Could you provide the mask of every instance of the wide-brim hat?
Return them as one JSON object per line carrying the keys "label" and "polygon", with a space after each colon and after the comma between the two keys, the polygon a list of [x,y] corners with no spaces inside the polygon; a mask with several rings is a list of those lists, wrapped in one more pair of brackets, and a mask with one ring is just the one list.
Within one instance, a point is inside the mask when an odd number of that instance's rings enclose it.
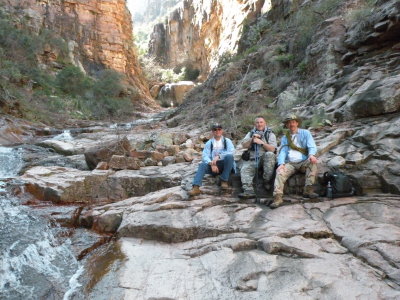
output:
{"label": "wide-brim hat", "polygon": [[289,121],[294,120],[298,122],[300,127],[302,121],[301,118],[294,114],[290,114],[286,116],[282,122],[285,127],[287,125],[285,124]]}

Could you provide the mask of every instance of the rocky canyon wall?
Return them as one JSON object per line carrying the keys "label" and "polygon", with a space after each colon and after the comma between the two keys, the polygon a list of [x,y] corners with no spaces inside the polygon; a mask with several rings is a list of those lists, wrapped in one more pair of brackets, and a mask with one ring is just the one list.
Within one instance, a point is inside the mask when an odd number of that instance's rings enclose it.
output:
{"label": "rocky canyon wall", "polygon": [[210,70],[217,66],[219,60],[222,56],[235,53],[237,50],[238,44],[244,24],[250,22],[260,15],[263,10],[270,6],[270,1],[260,0],[250,0],[246,1],[230,0],[217,1],[213,0],[200,1],[184,0],[180,7],[171,13],[165,23],[161,23],[154,27],[149,46],[149,54],[155,56],[159,62],[169,67],[184,66],[198,69],[203,78],[207,75]]}
{"label": "rocky canyon wall", "polygon": [[160,18],[166,15],[169,10],[183,0],[145,0],[143,6],[146,8],[141,12],[139,11],[133,15],[135,24],[150,23],[154,21],[158,18]]}
{"label": "rocky canyon wall", "polygon": [[[133,46],[133,38],[131,16],[124,0],[109,1],[99,0],[84,1],[80,0],[57,0],[43,1],[27,0],[21,1],[5,0],[1,8],[11,14],[18,23],[27,25],[32,31],[36,33],[46,29],[56,32],[67,42],[70,60],[87,73],[93,75],[106,68],[113,69],[127,75],[131,84],[137,87],[138,92],[135,100],[138,100],[147,106],[153,106],[154,102],[151,99],[148,88],[141,71],[136,53]],[[55,55],[49,48],[47,56]]]}

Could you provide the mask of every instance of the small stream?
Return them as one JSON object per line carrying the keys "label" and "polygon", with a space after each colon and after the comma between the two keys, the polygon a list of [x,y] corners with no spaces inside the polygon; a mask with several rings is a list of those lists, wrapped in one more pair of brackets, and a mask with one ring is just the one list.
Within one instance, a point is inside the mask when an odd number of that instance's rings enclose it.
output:
{"label": "small stream", "polygon": [[83,270],[70,249],[70,241],[65,238],[60,238],[62,229],[56,226],[50,226],[49,220],[45,219],[35,212],[31,207],[21,204],[21,200],[7,192],[7,184],[16,176],[23,165],[21,149],[0,147],[0,299],[69,299],[74,293],[75,289],[79,287],[78,277]]}
{"label": "small stream", "polygon": [[[85,270],[84,261],[78,262],[71,241],[68,237],[67,229],[56,225],[38,210],[31,206],[22,204],[23,200],[10,192],[11,188],[19,185],[16,178],[21,170],[25,167],[23,159],[24,153],[23,147],[19,148],[0,147],[0,299],[59,299],[68,300],[84,298],[84,287],[90,284],[92,278],[88,279],[85,273],[94,273],[93,278],[97,278],[97,274],[102,274],[102,270],[93,269],[94,265]],[[128,123],[115,124],[103,126],[99,125],[85,128],[73,128],[54,131],[51,139],[68,142],[73,140],[75,135],[92,132],[109,130],[128,131],[137,126],[156,123],[162,119],[164,115],[171,111],[166,111],[156,114],[150,114],[148,118],[136,120]]]}

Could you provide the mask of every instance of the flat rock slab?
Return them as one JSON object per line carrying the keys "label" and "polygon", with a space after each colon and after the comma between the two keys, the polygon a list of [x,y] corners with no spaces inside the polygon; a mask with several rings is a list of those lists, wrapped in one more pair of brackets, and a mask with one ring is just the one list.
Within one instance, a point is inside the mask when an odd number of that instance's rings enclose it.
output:
{"label": "flat rock slab", "polygon": [[[133,238],[122,238],[117,242],[120,254],[112,254],[122,257],[119,267],[113,269],[113,283],[106,274],[86,296],[95,299],[106,299],[108,295],[119,295],[119,299],[228,299],[316,299],[322,296],[326,299],[395,299],[400,296],[400,292],[389,287],[374,270],[350,254],[326,254],[324,258],[294,258],[270,254],[258,249],[232,248],[227,245],[229,240],[239,238],[223,234],[218,241],[206,239],[174,244],[169,244]],[[193,257],[187,254],[193,249],[211,243],[219,246],[199,256]]]}
{"label": "flat rock slab", "polygon": [[[113,288],[123,295],[121,299],[284,299],[315,299],[323,295],[328,299],[355,299],[359,298],[378,299],[395,299],[400,296],[400,282],[398,278],[400,245],[400,227],[397,215],[400,197],[380,196],[353,198],[344,198],[316,203],[290,204],[271,210],[263,205],[238,202],[237,198],[205,194],[190,199],[180,186],[167,189],[85,211],[81,216],[81,221],[91,219],[91,226],[97,230],[113,228],[119,238],[118,243],[125,259],[117,272],[117,283]],[[91,296],[96,296],[97,289]]]}
{"label": "flat rock slab", "polygon": [[82,171],[76,169],[59,167],[35,167],[26,171],[24,175],[19,178],[25,182],[26,191],[32,194],[40,200],[51,201],[57,203],[93,203],[112,202],[128,198],[134,196],[144,195],[150,192],[175,186],[180,184],[187,171],[186,163],[167,166],[162,168],[154,167],[146,167],[139,170],[126,170],[118,171],[104,170]]}

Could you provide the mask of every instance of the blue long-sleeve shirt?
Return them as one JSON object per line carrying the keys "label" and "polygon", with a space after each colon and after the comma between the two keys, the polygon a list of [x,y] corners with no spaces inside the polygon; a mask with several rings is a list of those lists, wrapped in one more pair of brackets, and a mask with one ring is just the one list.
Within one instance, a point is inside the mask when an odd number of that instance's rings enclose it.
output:
{"label": "blue long-sleeve shirt", "polygon": [[[304,148],[308,150],[308,155],[306,155],[302,154],[302,160],[306,160],[310,155],[315,155],[317,152],[317,148],[314,140],[310,132],[310,131],[303,129],[298,129],[298,141],[300,145],[301,148]],[[283,136],[281,142],[281,149],[279,153],[277,161],[278,161],[278,165],[281,165],[285,163],[289,162],[288,159],[289,147],[288,142],[286,136]]]}
{"label": "blue long-sleeve shirt", "polygon": [[[213,138],[206,142],[206,143],[202,153],[202,161],[207,164],[211,162],[213,158],[215,153],[215,149],[214,148],[211,152],[211,147],[212,143],[216,140]],[[235,148],[232,142],[229,138],[222,137],[222,142],[224,146],[224,140],[226,140],[226,150],[225,148],[221,150],[220,150],[218,154],[221,160],[227,155],[229,154],[234,156]],[[233,167],[234,171],[236,170],[236,166],[234,161],[234,165]]]}

